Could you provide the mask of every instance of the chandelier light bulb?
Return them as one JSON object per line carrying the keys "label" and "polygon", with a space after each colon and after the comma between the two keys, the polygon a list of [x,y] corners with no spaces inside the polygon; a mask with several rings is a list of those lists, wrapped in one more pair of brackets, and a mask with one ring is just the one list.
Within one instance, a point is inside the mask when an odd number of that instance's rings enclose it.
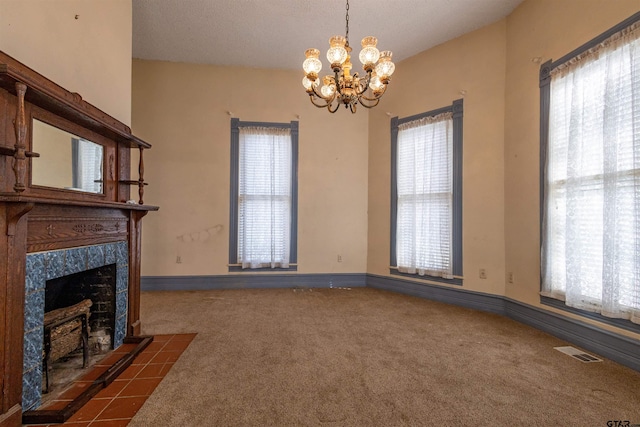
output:
{"label": "chandelier light bulb", "polygon": [[364,66],[368,72],[367,68],[373,69],[374,65],[378,60],[380,56],[380,51],[376,48],[377,42],[377,38],[370,36],[362,39],[361,43],[362,49],[359,55],[359,60]]}
{"label": "chandelier light bulb", "polygon": [[321,87],[321,93],[324,98],[331,98],[335,92],[336,89],[334,85],[325,86],[327,85]]}
{"label": "chandelier light bulb", "polygon": [[303,68],[307,76],[311,80],[317,79],[318,74],[322,68],[322,62],[318,59],[320,52],[318,49],[312,48],[306,50],[305,53],[306,58],[303,64]]}
{"label": "chandelier light bulb", "polygon": [[392,51],[384,51],[381,52],[379,61],[375,68],[377,74],[382,82],[383,83],[388,83],[390,77],[395,70],[395,64],[391,61],[392,55]]}
{"label": "chandelier light bulb", "polygon": [[327,75],[322,78],[323,85],[320,91],[323,97],[327,99],[332,98],[336,90],[336,86],[334,80],[332,76]]}
{"label": "chandelier light bulb", "polygon": [[375,92],[380,92],[384,89],[384,85],[381,81],[378,75],[374,72],[372,75],[369,85],[370,89],[374,91]]}
{"label": "chandelier light bulb", "polygon": [[311,81],[307,76],[303,77],[302,82],[303,85],[307,91],[311,91],[313,87],[317,87],[318,85],[318,80]]}
{"label": "chandelier light bulb", "polygon": [[345,48],[346,42],[346,38],[342,36],[334,36],[329,39],[330,48],[327,52],[327,58],[331,65],[332,69],[340,68],[347,58],[347,51]]}

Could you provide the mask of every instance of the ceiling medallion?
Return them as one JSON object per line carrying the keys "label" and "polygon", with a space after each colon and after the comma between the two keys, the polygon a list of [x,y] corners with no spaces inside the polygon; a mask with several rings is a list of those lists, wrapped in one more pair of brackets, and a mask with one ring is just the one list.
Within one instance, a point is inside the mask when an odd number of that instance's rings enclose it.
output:
{"label": "ceiling medallion", "polygon": [[362,49],[359,55],[359,59],[363,66],[366,75],[360,78],[357,72],[351,75],[351,48],[349,44],[349,0],[346,4],[346,36],[332,36],[329,41],[330,47],[327,53],[327,58],[335,75],[325,75],[322,79],[322,85],[318,92],[319,80],[319,73],[322,68],[322,64],[319,58],[320,50],[313,48],[305,50],[306,59],[303,64],[305,75],[302,82],[313,104],[319,108],[327,108],[331,113],[335,113],[341,104],[355,114],[357,103],[368,109],[377,106],[385,90],[395,69],[391,51],[384,51],[380,52],[377,48],[377,38],[370,36],[364,38],[361,43]]}

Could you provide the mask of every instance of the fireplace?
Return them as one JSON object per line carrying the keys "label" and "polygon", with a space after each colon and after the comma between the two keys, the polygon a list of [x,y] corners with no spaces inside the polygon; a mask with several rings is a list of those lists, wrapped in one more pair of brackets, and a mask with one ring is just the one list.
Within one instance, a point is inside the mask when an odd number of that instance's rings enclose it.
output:
{"label": "fireplace", "polygon": [[[157,207],[143,204],[145,186],[143,152],[152,146],[132,133],[129,127],[83,100],[79,94],[70,92],[0,51],[0,184],[0,346],[0,427],[20,427],[24,412],[37,407],[41,401],[46,281],[115,264],[115,273],[98,273],[115,277],[114,299],[109,302],[97,302],[95,309],[100,310],[115,306],[115,314],[103,317],[95,312],[96,328],[104,328],[115,349],[125,341],[136,341],[140,336],[140,306],[139,301],[142,218]],[[93,179],[99,189],[88,191],[58,180],[79,167],[71,155],[59,160],[58,154],[67,152],[66,148],[57,149],[51,138],[34,131],[34,126],[39,123],[51,127],[71,145],[69,137],[91,141],[102,154],[102,163]],[[138,179],[131,179],[131,149],[138,151]],[[131,200],[131,185],[137,186],[138,201]]]}
{"label": "fireplace", "polygon": [[45,317],[56,310],[69,311],[71,316],[83,310],[77,305],[86,300],[91,301],[90,312],[88,323],[91,353],[95,354],[104,353],[112,348],[116,315],[116,264],[114,263],[53,279],[47,281],[45,291]]}
{"label": "fireplace", "polygon": [[[34,409],[40,405],[42,398],[42,389],[43,367],[42,360],[44,336],[44,314],[47,308],[52,309],[74,304],[87,297],[93,302],[89,324],[92,331],[107,330],[112,338],[111,348],[117,348],[122,344],[126,331],[128,288],[128,253],[127,242],[121,242],[88,246],[28,254],[26,264],[25,303],[25,322],[23,358],[23,382],[22,403],[24,410]],[[103,283],[110,277],[114,280],[112,291],[107,290],[112,285]],[[99,345],[97,334],[94,334],[94,344]],[[96,297],[101,293],[102,301]],[[46,307],[48,298],[50,307]]]}

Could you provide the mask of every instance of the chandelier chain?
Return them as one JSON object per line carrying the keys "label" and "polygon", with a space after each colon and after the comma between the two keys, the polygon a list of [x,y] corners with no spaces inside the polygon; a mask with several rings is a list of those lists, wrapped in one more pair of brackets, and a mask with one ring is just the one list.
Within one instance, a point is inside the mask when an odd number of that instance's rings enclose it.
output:
{"label": "chandelier chain", "polygon": [[345,35],[346,41],[346,46],[349,46],[349,1],[347,0],[346,3],[346,37]]}

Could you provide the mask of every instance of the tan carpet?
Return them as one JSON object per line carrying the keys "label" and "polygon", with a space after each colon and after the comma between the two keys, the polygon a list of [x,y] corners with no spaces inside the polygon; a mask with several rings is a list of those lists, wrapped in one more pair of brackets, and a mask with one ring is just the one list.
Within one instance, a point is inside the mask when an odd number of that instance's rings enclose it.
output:
{"label": "tan carpet", "polygon": [[454,426],[606,426],[608,420],[626,420],[640,424],[640,373],[609,361],[584,364],[552,348],[569,344],[539,331],[500,316],[368,288],[348,290],[334,289],[294,290],[242,290],[179,292],[143,292],[141,317],[144,334],[199,333],[133,419],[130,426],[308,426],[393,426],[397,425]]}

